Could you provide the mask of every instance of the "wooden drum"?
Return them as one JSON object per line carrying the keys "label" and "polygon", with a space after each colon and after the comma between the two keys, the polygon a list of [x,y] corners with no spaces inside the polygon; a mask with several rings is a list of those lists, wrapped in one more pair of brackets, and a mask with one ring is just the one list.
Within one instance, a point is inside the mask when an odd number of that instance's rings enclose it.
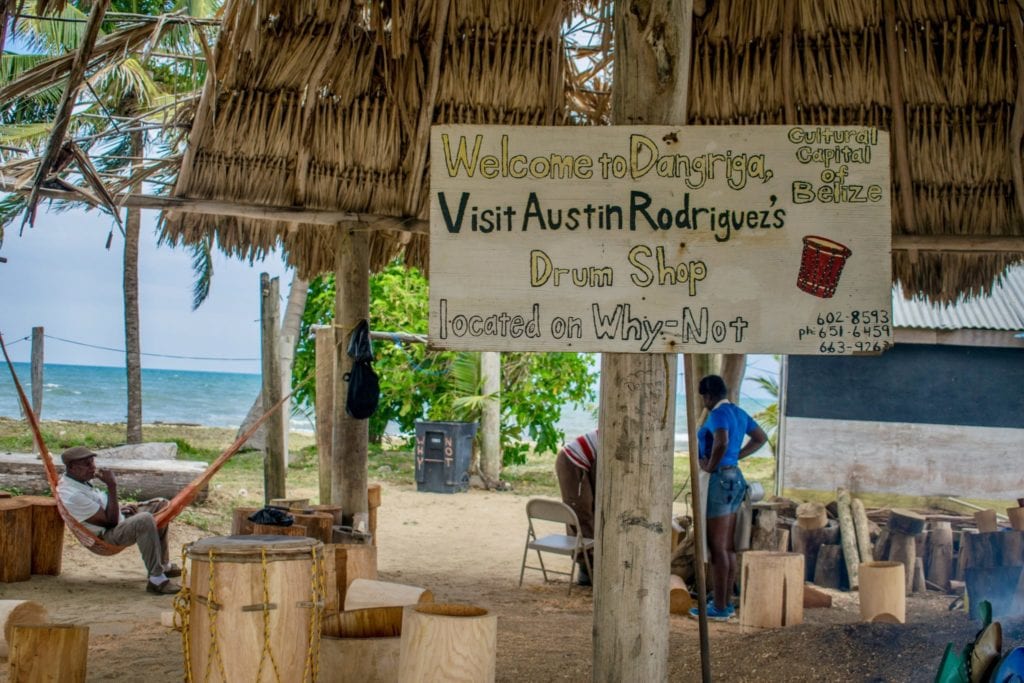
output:
{"label": "wooden drum", "polygon": [[225,683],[261,681],[312,683],[316,680],[324,596],[322,544],[312,539],[275,536],[233,536],[202,539],[186,547],[191,569],[187,591],[179,600],[180,610],[188,615],[182,631],[186,665],[186,680]]}

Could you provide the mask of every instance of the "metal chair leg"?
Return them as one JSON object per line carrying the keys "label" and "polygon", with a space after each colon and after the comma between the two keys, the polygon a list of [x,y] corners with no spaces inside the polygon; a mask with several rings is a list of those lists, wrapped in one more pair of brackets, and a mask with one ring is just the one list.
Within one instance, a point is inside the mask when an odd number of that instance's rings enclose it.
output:
{"label": "metal chair leg", "polygon": [[541,551],[538,548],[537,552],[541,570],[543,574],[544,578],[545,584],[549,582],[546,572],[546,569],[544,565]]}
{"label": "metal chair leg", "polygon": [[528,553],[529,545],[529,537],[524,544],[524,551],[522,560],[521,569],[519,580],[519,587],[521,588],[524,576],[525,568],[525,564]]}

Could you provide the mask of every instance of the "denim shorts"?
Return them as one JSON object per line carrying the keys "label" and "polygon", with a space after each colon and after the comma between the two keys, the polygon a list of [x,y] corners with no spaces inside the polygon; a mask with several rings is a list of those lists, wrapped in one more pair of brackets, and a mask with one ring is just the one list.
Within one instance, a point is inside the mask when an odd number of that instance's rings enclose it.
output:
{"label": "denim shorts", "polygon": [[737,467],[720,468],[711,474],[708,487],[707,504],[707,518],[712,518],[724,516],[735,513],[739,509],[747,489],[747,484],[738,466]]}

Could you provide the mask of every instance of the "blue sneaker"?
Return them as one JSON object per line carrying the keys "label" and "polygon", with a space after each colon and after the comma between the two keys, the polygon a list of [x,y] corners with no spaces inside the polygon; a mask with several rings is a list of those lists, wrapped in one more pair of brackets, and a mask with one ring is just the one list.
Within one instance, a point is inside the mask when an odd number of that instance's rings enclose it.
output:
{"label": "blue sneaker", "polygon": [[[735,615],[735,608],[730,604],[726,608],[719,610],[712,601],[707,604],[707,616],[708,620],[722,622],[727,621]],[[695,606],[689,610],[689,617],[699,619],[699,608]]]}

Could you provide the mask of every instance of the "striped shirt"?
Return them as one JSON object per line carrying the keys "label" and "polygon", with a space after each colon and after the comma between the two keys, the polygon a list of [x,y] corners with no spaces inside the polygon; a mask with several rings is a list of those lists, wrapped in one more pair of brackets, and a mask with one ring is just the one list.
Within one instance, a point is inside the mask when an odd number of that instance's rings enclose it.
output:
{"label": "striped shirt", "polygon": [[562,450],[570,461],[576,466],[586,471],[590,471],[596,460],[598,449],[598,430],[593,430],[565,444]]}

